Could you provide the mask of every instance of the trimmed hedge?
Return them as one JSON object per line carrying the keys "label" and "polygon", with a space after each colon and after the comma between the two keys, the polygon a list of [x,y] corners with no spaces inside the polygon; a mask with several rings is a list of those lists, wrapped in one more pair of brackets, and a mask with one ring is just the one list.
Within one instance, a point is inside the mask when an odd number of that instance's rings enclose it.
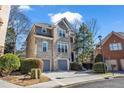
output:
{"label": "trimmed hedge", "polygon": [[35,68],[31,69],[31,78],[34,79],[40,79],[41,75],[41,69],[38,69]]}
{"label": "trimmed hedge", "polygon": [[16,55],[9,53],[7,54],[6,54],[1,57],[0,58],[0,74],[3,76],[9,75],[12,71],[18,70],[20,66],[20,60]]}
{"label": "trimmed hedge", "polygon": [[42,60],[38,59],[30,58],[26,59],[21,59],[21,68],[20,66],[21,73],[26,74],[27,74],[32,71],[30,70],[33,68],[37,68],[41,69],[42,72],[43,68],[43,64]]}
{"label": "trimmed hedge", "polygon": [[77,62],[72,62],[74,63],[70,63],[70,69],[73,70],[79,71],[82,70],[82,65],[81,64]]}
{"label": "trimmed hedge", "polygon": [[98,63],[94,63],[93,68],[93,70],[97,73],[106,73],[107,71],[107,67],[105,63],[101,62],[96,62]]}

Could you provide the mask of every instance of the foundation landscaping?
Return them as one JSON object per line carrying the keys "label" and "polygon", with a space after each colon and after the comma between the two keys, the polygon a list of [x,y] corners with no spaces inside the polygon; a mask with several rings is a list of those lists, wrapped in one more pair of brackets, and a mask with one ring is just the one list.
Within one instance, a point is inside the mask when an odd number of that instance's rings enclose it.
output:
{"label": "foundation landscaping", "polygon": [[51,80],[47,77],[43,75],[42,74],[43,63],[42,60],[38,59],[32,59],[34,58],[26,59],[22,59],[17,56],[13,54],[7,53],[9,54],[6,54],[0,57],[0,79],[3,80],[7,81],[14,84],[22,86],[26,86],[36,84],[38,83],[47,82]]}

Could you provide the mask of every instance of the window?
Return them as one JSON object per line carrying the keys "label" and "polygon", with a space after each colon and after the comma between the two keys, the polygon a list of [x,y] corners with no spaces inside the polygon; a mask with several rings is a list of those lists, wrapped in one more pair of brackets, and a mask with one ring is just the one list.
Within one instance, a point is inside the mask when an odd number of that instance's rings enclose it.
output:
{"label": "window", "polygon": [[62,50],[61,48],[62,52],[64,52],[64,44],[60,45],[62,46]]}
{"label": "window", "polygon": [[43,33],[47,33],[47,30],[46,29],[42,29],[42,30]]}
{"label": "window", "polygon": [[60,44],[58,44],[58,52],[61,52]]}
{"label": "window", "polygon": [[47,41],[43,41],[42,44],[42,50],[43,52],[47,52],[48,50],[48,42]]}
{"label": "window", "polygon": [[67,53],[68,49],[67,48],[67,44],[63,43],[59,43],[58,42],[57,47],[58,52]]}
{"label": "window", "polygon": [[74,41],[73,42],[73,37],[70,37],[70,42],[73,43]]}
{"label": "window", "polygon": [[39,27],[36,28],[36,33],[40,35],[45,33],[46,34],[47,33],[47,29]]}
{"label": "window", "polygon": [[113,51],[122,50],[122,46],[121,43],[111,43],[109,46],[110,50]]}
{"label": "window", "polygon": [[65,51],[67,54],[67,44],[65,44]]}
{"label": "window", "polygon": [[65,37],[65,31],[61,29],[58,29],[58,36],[61,37]]}

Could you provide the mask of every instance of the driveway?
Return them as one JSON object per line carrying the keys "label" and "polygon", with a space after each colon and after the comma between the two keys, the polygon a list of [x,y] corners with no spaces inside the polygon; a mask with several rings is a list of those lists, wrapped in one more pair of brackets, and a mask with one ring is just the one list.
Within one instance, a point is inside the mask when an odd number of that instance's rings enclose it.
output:
{"label": "driveway", "polygon": [[103,79],[104,78],[103,75],[94,74],[88,73],[84,71],[79,71],[81,72],[75,71],[68,71],[64,72],[57,72],[43,73],[45,75],[50,78],[51,78],[52,82],[53,80],[55,84],[56,83],[61,86],[66,86],[72,84],[76,84],[77,83],[90,81],[94,80]]}
{"label": "driveway", "polygon": [[83,76],[84,77],[89,75],[91,75],[83,71],[64,71],[66,72],[63,71],[61,72],[54,72],[44,73],[46,76],[52,79],[62,79],[69,78],[82,77]]}
{"label": "driveway", "polygon": [[107,80],[97,81],[90,83],[82,84],[71,86],[71,88],[124,88],[124,78],[115,78],[113,79]]}

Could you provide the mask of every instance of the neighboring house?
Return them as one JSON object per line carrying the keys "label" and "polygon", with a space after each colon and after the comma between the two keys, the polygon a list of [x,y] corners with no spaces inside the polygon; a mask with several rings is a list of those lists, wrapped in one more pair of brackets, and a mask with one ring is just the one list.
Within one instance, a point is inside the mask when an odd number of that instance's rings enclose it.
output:
{"label": "neighboring house", "polygon": [[4,52],[4,48],[5,40],[7,29],[8,22],[10,10],[10,6],[4,5],[0,5],[0,54],[1,56]]}
{"label": "neighboring house", "polygon": [[44,23],[42,23],[34,24],[31,31],[30,32],[27,38],[26,57],[29,58],[41,58],[43,60],[44,64],[44,71],[48,71],[65,70],[69,70],[69,63],[74,61],[75,57],[75,53],[73,49],[74,40],[75,34],[73,29],[70,24],[66,18],[63,18],[55,24],[53,25],[48,24]]}
{"label": "neighboring house", "polygon": [[[124,70],[124,32],[111,32],[110,34],[103,39],[102,44],[103,56],[104,54],[105,61],[108,67],[108,70],[111,70],[111,66],[112,64],[117,66],[113,69],[116,70]],[[98,47],[96,49],[96,55],[99,54],[101,54],[101,49],[102,48]]]}

